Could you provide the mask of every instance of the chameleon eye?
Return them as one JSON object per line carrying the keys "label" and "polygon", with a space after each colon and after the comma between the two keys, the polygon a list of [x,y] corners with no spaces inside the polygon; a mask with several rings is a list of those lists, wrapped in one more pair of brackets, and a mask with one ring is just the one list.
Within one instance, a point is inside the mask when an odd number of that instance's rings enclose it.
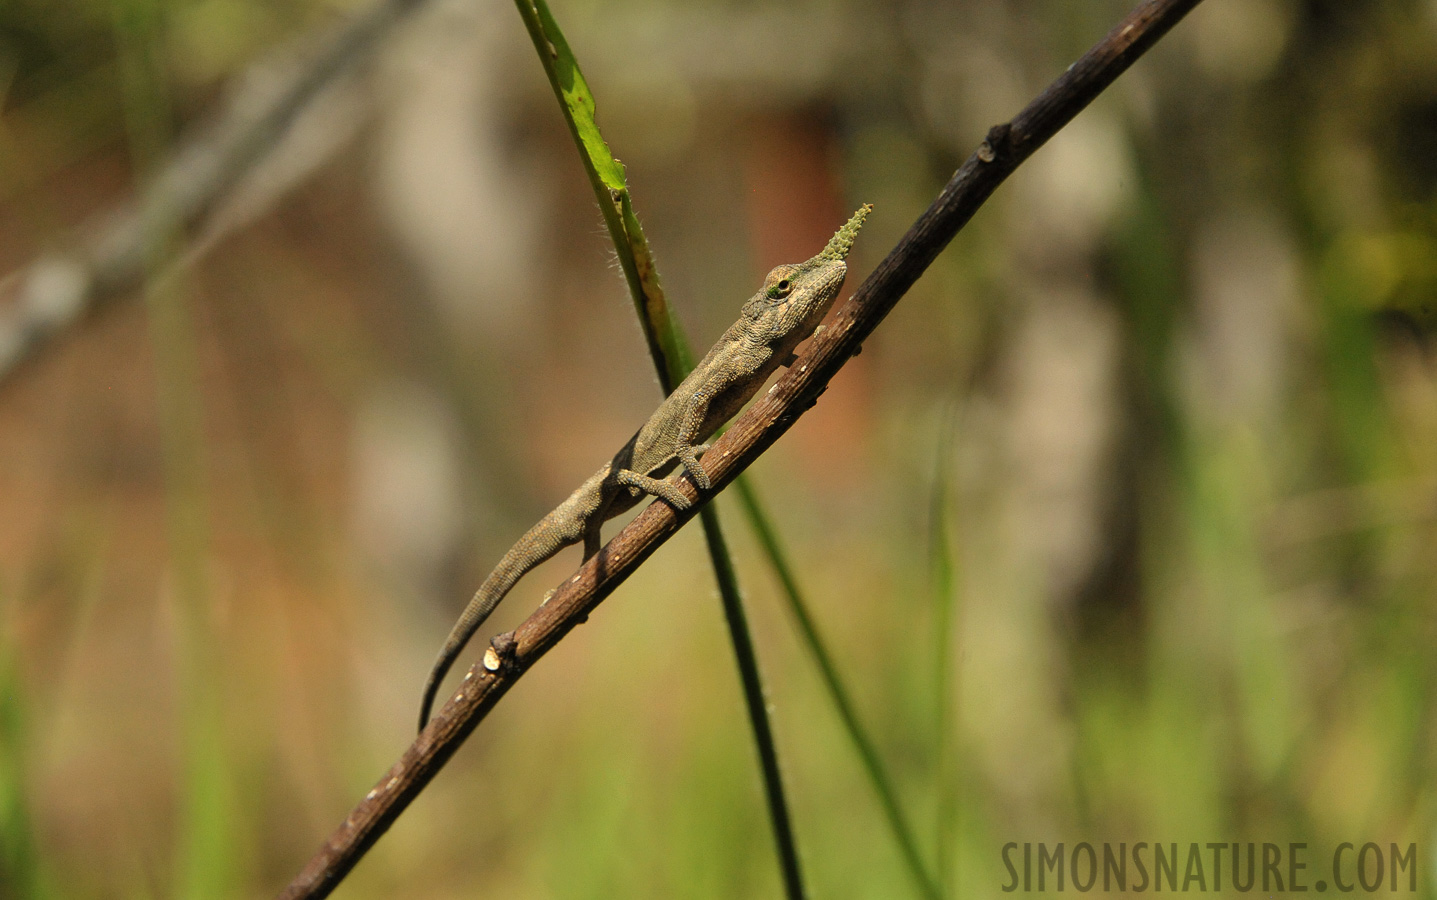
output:
{"label": "chameleon eye", "polygon": [[779,299],[787,295],[791,289],[792,283],[786,277],[768,289],[767,296],[771,299]]}

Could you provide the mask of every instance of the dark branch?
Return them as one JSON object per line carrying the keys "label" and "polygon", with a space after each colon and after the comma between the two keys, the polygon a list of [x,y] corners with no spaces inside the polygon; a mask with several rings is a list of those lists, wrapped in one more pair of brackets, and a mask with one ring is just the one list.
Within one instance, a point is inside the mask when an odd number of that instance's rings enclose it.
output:
{"label": "dark branch", "polygon": [[[830,381],[910,287],[1007,176],[1071,120],[1201,0],[1147,0],[1010,122],[995,128],[893,250],[836,313],[831,327],[814,339],[811,350],[736,421],[704,458],[717,493],[753,462],[814,403]],[[280,897],[284,900],[326,897],[426,785],[513,684],[698,511],[696,506],[680,514],[662,502],[651,504],[514,631],[495,638],[483,661],[472,668],[456,693],[397,762],[355,808]],[[698,497],[695,487],[685,479],[681,487],[690,498]]]}

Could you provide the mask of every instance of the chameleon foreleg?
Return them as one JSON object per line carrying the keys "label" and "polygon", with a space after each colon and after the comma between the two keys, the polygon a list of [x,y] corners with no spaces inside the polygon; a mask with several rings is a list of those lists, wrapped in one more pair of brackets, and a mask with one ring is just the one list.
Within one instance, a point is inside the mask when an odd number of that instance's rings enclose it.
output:
{"label": "chameleon foreleg", "polygon": [[[709,410],[710,392],[703,392],[692,397],[683,410],[673,451],[675,456],[683,463],[687,472],[701,490],[707,491],[712,489],[712,482],[708,474],[699,461],[698,456],[707,451],[711,445],[707,443],[693,445],[692,441],[700,436],[703,422]],[[723,384],[712,385],[714,390],[721,389]]]}

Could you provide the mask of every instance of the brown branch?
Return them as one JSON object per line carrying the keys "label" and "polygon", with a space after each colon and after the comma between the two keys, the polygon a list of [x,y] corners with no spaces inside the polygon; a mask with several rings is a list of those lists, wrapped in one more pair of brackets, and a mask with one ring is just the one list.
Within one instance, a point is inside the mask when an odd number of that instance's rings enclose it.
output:
{"label": "brown branch", "polygon": [[[816,402],[828,383],[908,289],[1007,176],[1072,119],[1201,0],[1146,0],[1009,123],[993,128],[979,149],[962,165],[932,205],[834,316],[833,324],[813,341],[809,352],[740,417],[704,458],[717,493],[755,460]],[[427,784],[514,683],[697,512],[697,505],[679,514],[665,503],[653,502],[514,631],[495,637],[482,662],[469,671],[457,692],[280,896],[285,900],[326,897]],[[693,484],[683,479],[682,488],[690,498],[698,498]]]}

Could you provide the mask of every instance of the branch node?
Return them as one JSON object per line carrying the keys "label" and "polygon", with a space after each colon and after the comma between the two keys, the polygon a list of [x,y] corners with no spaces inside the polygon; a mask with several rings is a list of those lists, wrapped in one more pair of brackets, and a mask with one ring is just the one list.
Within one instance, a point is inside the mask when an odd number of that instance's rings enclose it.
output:
{"label": "branch node", "polygon": [[488,671],[497,673],[502,669],[513,664],[517,655],[518,642],[511,630],[495,636],[491,641],[491,646],[486,651],[484,657],[484,666]]}
{"label": "branch node", "polygon": [[1010,141],[1012,127],[1011,123],[1004,123],[990,128],[987,136],[978,149],[976,155],[981,162],[992,163],[1001,154],[1007,151]]}

